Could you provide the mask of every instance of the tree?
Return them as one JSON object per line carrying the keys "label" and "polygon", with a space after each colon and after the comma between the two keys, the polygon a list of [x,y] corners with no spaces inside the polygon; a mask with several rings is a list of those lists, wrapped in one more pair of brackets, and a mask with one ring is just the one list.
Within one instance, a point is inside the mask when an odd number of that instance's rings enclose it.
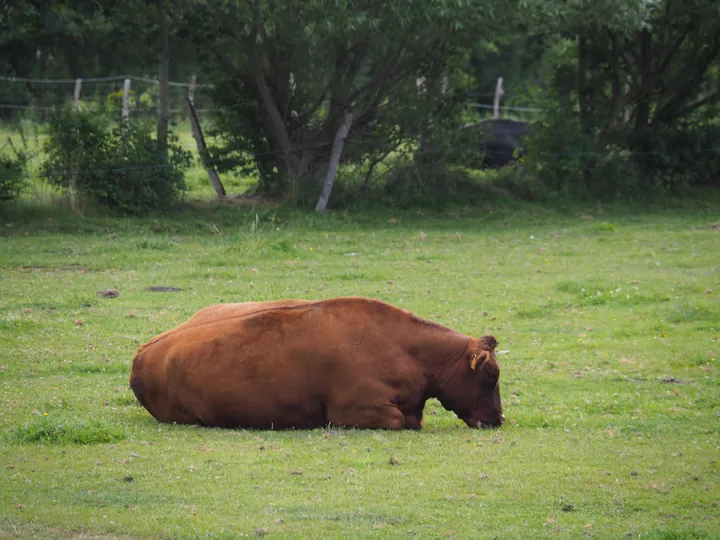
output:
{"label": "tree", "polygon": [[[669,155],[658,160],[653,157],[662,148],[676,145],[678,133],[689,134],[694,131],[702,139],[710,139],[708,135],[697,132],[699,114],[720,100],[720,5],[711,0],[605,0],[589,3],[579,3],[568,0],[554,1],[522,0],[522,5],[535,32],[563,40],[571,56],[555,56],[553,91],[557,99],[555,105],[569,121],[566,131],[576,119],[579,130],[576,140],[592,141],[585,147],[586,157],[581,160],[585,182],[590,183],[593,169],[603,170],[600,164],[609,148],[615,147],[634,157],[634,163],[640,167],[646,180],[656,173],[661,162],[670,163]],[[551,122],[556,133],[564,128],[556,122]],[[697,145],[690,135],[683,144]],[[669,150],[675,154],[684,151],[676,147]],[[667,144],[670,139],[676,142],[672,145]],[[573,71],[574,78],[566,77]]]}
{"label": "tree", "polygon": [[261,178],[260,189],[267,194],[296,200],[307,193],[312,201],[317,198],[321,181],[328,164],[333,139],[348,112],[353,115],[353,125],[344,149],[345,162],[359,162],[385,153],[402,142],[416,139],[420,131],[419,104],[431,97],[439,104],[433,110],[440,112],[442,103],[453,104],[453,96],[435,93],[419,96],[416,80],[421,77],[433,80],[456,69],[475,38],[492,27],[493,8],[499,10],[500,2],[474,2],[441,0],[384,2],[377,0],[330,2],[326,0],[254,0],[250,2],[213,0],[193,2],[193,9],[184,13],[187,32],[204,52],[209,79],[215,86],[214,102],[223,109],[215,121],[225,143],[218,152],[227,158],[225,165],[256,168]]}

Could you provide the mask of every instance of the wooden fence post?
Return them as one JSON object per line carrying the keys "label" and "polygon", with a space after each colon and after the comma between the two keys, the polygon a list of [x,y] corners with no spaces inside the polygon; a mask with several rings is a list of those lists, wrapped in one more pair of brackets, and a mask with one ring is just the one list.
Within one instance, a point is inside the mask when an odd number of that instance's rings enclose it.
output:
{"label": "wooden fence post", "polygon": [[188,88],[188,92],[187,99],[194,104],[195,88],[196,90],[197,79],[196,75],[191,76],[191,80],[190,84]]}
{"label": "wooden fence post", "polygon": [[129,117],[129,96],[131,84],[131,79],[127,78],[124,81],[123,93],[122,102],[122,111],[121,115],[123,122],[127,121]]}
{"label": "wooden fence post", "polygon": [[73,106],[74,110],[77,110],[79,103],[81,89],[82,83],[82,78],[76,78],[75,83],[73,95]]}
{"label": "wooden fence post", "polygon": [[[200,124],[192,98],[190,90],[187,97],[188,111],[188,115],[190,122],[193,135],[195,139],[200,157],[207,172],[210,182],[218,197],[222,199],[226,196],[226,191],[221,181],[217,172],[210,162],[210,158]],[[196,79],[193,76],[193,81]],[[190,87],[193,88],[193,83]]]}
{"label": "wooden fence post", "polygon": [[501,97],[504,93],[503,86],[503,78],[499,76],[497,82],[493,107],[493,118],[496,119],[500,118],[500,101]]}

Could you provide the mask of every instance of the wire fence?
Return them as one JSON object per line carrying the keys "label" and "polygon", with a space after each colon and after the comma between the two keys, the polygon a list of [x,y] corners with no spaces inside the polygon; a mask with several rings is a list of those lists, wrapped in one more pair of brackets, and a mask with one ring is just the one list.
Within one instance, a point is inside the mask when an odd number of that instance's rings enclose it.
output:
{"label": "wire fence", "polygon": [[[146,116],[156,113],[158,99],[159,81],[152,78],[128,75],[103,77],[68,79],[30,78],[0,76],[0,119],[8,119],[18,111],[40,112],[40,121],[46,117],[46,112],[64,106],[81,104],[85,102],[103,103],[111,109],[115,108],[120,116],[126,88],[129,114]],[[181,115],[186,113],[185,100],[189,95],[195,104],[198,113],[223,112],[224,109],[213,108],[210,99],[210,93],[214,87],[212,84],[198,84],[193,82],[169,81],[170,93],[170,114]],[[491,99],[495,94],[470,92],[468,96],[470,108],[492,110],[493,104],[475,102],[484,99]],[[529,113],[546,112],[544,108],[506,105],[500,107],[500,111]],[[249,100],[235,104],[232,108],[257,106],[256,101]],[[512,98],[512,95],[505,95],[506,100]]]}
{"label": "wire fence", "polygon": [[[12,119],[13,113],[22,115],[36,122],[44,122],[52,111],[64,106],[82,106],[86,102],[103,103],[111,110],[116,110],[120,120],[124,100],[131,116],[155,116],[157,112],[159,83],[157,79],[135,76],[117,76],[81,79],[41,79],[6,77],[0,76],[0,119]],[[192,97],[198,113],[222,112],[222,109],[213,108],[211,100],[212,85],[178,81],[170,81],[170,112],[177,118],[184,118],[188,112],[186,102],[188,95]],[[720,146],[707,148],[673,150],[663,149],[644,151],[623,151],[624,156],[665,156],[670,154],[700,157],[709,154],[720,154]],[[123,167],[87,170],[76,172],[81,175],[139,170],[159,169],[174,166],[162,163]],[[548,151],[535,154],[552,158],[602,156],[609,152]],[[540,107],[505,105],[500,107],[501,112],[519,113],[523,117],[529,113],[531,117],[550,110]],[[310,145],[300,145],[290,148],[293,155],[308,149],[326,148],[329,153],[333,141],[329,140]],[[492,110],[494,105],[472,101],[468,105],[474,109]],[[203,159],[204,165],[209,166],[227,162],[227,158]],[[284,154],[280,149],[253,153],[257,157]],[[237,103],[234,107],[257,107],[257,102],[251,100]],[[485,97],[489,98],[492,94],[473,93],[468,97],[474,100]],[[484,139],[479,136],[473,143],[481,153]],[[30,170],[26,174],[32,178],[39,178],[39,172]],[[350,141],[362,144],[362,140],[351,134]]]}
{"label": "wire fence", "polygon": [[[173,167],[175,165],[159,162],[139,165],[116,167],[84,169],[80,170],[54,171],[54,175],[90,176],[103,173],[124,173],[138,171],[158,170]],[[683,155],[689,158],[715,154],[720,156],[720,145],[719,147],[700,149],[685,149],[680,151],[670,152],[665,149],[661,149],[645,151],[623,151],[622,153],[626,158],[635,157],[661,157],[671,155]],[[537,152],[536,155],[557,158],[599,157],[609,154],[607,152],[554,152],[549,151],[545,152]],[[324,148],[329,152],[333,141],[329,140],[325,142],[309,145],[295,146],[290,149],[290,154],[296,154],[305,150]],[[228,158],[209,158],[201,160],[204,167],[210,167],[227,162]],[[45,176],[38,170],[26,170],[23,176],[31,180],[43,180]],[[270,151],[253,152],[253,156],[258,157],[284,154],[284,151]],[[417,151],[413,155],[420,155],[424,154],[437,157],[437,153]],[[0,174],[0,179],[10,178],[15,176],[7,174]],[[478,145],[477,151],[482,152],[482,146]]]}
{"label": "wire fence", "polygon": [[[121,76],[69,79],[42,79],[0,76],[0,120],[12,120],[22,116],[41,122],[47,120],[51,111],[64,106],[82,107],[88,103],[101,104],[111,111],[116,111],[119,119],[123,112],[124,107],[127,114],[135,116],[151,116],[157,113],[159,90],[159,80],[136,76]],[[188,96],[192,98],[198,113],[206,113],[211,109],[210,93],[214,86],[207,84],[196,84],[195,82],[169,81],[169,114],[179,117],[184,116],[187,110],[186,101]]]}

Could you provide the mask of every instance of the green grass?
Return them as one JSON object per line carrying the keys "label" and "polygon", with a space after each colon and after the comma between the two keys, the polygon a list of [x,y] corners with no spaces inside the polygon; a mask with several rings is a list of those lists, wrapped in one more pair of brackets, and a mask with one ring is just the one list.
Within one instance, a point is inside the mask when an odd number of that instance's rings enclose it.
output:
{"label": "green grass", "polygon": [[[720,533],[720,376],[720,265],[719,193],[707,193],[701,201],[669,201],[664,206],[546,207],[501,203],[443,213],[394,212],[359,214],[337,212],[322,216],[228,204],[195,204],[178,213],[141,219],[76,216],[40,206],[8,208],[0,221],[0,534],[25,537],[164,537],[389,538],[717,538]],[[228,431],[158,424],[137,404],[127,386],[131,359],[138,345],[211,303],[286,298],[325,298],[342,295],[364,295],[385,300],[469,334],[494,333],[500,341],[501,383],[507,423],[497,431],[473,431],[434,401],[429,402],[424,431],[401,433],[348,430],[277,432]],[[112,287],[121,291],[116,299],[99,298],[96,291]],[[182,292],[158,293],[145,290],[160,285],[182,288]]]}
{"label": "green grass", "polygon": [[87,422],[75,420],[70,422],[55,419],[51,420],[47,418],[48,413],[44,413],[44,417],[19,427],[11,432],[8,440],[17,444],[66,444],[91,445],[111,442],[125,438],[123,430],[117,426],[103,423],[96,421]]}

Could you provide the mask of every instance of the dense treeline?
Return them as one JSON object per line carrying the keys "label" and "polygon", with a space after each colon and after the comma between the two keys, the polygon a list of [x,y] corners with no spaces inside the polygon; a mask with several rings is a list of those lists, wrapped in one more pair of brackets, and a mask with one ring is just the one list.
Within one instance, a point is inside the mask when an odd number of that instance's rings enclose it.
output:
{"label": "dense treeline", "polygon": [[[0,76],[23,78],[84,78],[123,74],[159,77],[159,89],[148,98],[159,111],[156,126],[135,127],[133,142],[144,141],[143,164],[156,152],[157,163],[171,168],[173,186],[186,158],[168,136],[167,80],[188,80],[192,74],[211,86],[212,114],[206,127],[214,144],[205,155],[221,171],[235,171],[257,177],[256,192],[302,206],[314,203],[326,178],[334,141],[344,122],[353,119],[342,149],[341,172],[333,197],[336,207],[348,193],[390,198],[396,203],[444,199],[454,193],[466,201],[470,169],[478,167],[485,132],[466,128],[479,122],[488,111],[471,107],[473,101],[491,102],[497,77],[505,79],[504,103],[543,111],[522,114],[536,126],[525,142],[527,153],[504,181],[529,195],[561,194],[604,198],[662,188],[710,184],[720,177],[718,102],[720,95],[720,4],[711,0],[602,0],[580,3],[567,0],[438,0],[383,2],[377,1],[273,0],[85,1],[12,1],[0,10]],[[66,167],[61,172],[46,165],[47,176],[72,189],[89,182],[78,182],[84,167],[103,168],[103,162],[83,163],[81,150],[92,141],[130,159],[132,154],[116,131],[112,143],[97,143],[97,137],[112,130],[59,113],[50,132],[76,131],[76,136],[53,142],[54,162]],[[21,155],[4,159],[0,193],[26,157]],[[146,195],[159,181],[141,181],[137,189],[157,206],[176,188],[161,190],[162,196]],[[16,120],[22,111],[2,109],[5,121]],[[7,101],[18,85],[4,85],[0,97]],[[88,105],[84,112],[97,119],[103,115]],[[95,126],[93,133],[78,133],[82,126]],[[144,209],[126,201],[121,207]],[[104,177],[103,186],[119,184]]]}

